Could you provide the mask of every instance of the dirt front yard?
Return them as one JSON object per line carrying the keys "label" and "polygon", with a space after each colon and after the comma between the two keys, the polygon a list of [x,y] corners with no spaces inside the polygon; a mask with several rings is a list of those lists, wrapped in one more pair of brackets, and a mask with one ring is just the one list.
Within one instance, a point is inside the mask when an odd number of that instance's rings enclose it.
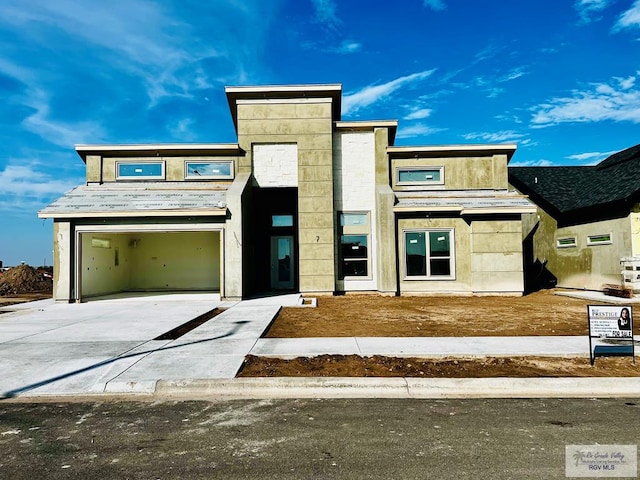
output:
{"label": "dirt front yard", "polygon": [[[317,308],[284,308],[266,333],[266,338],[349,337],[444,337],[588,335],[587,305],[605,303],[554,295],[554,291],[547,290],[520,297],[474,296],[465,297],[451,296],[389,297],[374,295],[351,295],[317,298]],[[421,377],[483,377],[636,376],[640,375],[640,362],[637,367],[629,357],[613,358],[598,358],[594,367],[590,365],[587,350],[583,358],[540,357],[488,358],[398,358],[377,356],[367,357],[336,355],[325,355],[308,358],[284,359],[249,356],[240,376],[398,376]],[[639,332],[637,324],[634,334]]]}
{"label": "dirt front yard", "polygon": [[0,307],[13,305],[28,302],[39,300],[47,299],[51,298],[51,293],[45,293],[28,293],[6,296],[0,295]]}
{"label": "dirt front yard", "polygon": [[550,289],[519,297],[475,296],[462,297],[455,296],[394,297],[373,295],[351,295],[317,298],[317,308],[284,308],[265,336],[269,338],[342,337],[447,337],[470,336],[588,335],[587,305],[599,303],[554,294]]}

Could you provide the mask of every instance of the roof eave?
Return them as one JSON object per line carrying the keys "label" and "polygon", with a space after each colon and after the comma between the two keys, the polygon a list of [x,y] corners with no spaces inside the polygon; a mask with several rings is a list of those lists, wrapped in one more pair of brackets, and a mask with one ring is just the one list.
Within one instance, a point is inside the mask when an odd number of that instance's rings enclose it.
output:
{"label": "roof eave", "polygon": [[418,146],[388,146],[387,151],[391,157],[405,158],[413,156],[448,156],[473,155],[473,154],[485,156],[489,155],[502,154],[507,155],[507,161],[511,160],[517,148],[517,144],[470,144],[466,145],[440,145]]}
{"label": "roof eave", "polygon": [[339,121],[341,117],[341,108],[342,84],[302,84],[300,85],[279,85],[257,86],[229,86],[225,87],[225,91],[235,130],[237,134],[238,129],[237,106],[237,101],[242,99],[247,100],[256,99],[274,99],[313,98],[332,98],[332,115],[334,121]]}
{"label": "roof eave", "polygon": [[119,218],[142,217],[174,217],[185,216],[196,217],[219,216],[226,216],[227,212],[227,207],[220,209],[186,209],[164,210],[145,210],[123,211],[94,211],[72,212],[50,212],[42,211],[38,212],[38,218],[48,219],[49,218],[90,218],[94,217],[103,218]]}
{"label": "roof eave", "polygon": [[180,155],[182,154],[193,155],[198,153],[212,155],[237,155],[243,153],[238,143],[210,144],[206,144],[113,144],[109,145],[91,144],[79,144],[75,145],[75,149],[78,154],[85,162],[88,155],[102,155],[109,154],[113,155],[138,154],[156,154],[157,156],[170,155]]}

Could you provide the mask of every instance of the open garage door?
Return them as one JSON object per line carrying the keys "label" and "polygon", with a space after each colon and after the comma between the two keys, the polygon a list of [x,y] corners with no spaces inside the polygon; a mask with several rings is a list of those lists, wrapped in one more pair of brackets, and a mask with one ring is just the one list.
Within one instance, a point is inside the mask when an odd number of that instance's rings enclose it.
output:
{"label": "open garage door", "polygon": [[154,292],[197,291],[220,292],[222,288],[223,268],[223,230],[216,229],[188,231],[171,229],[167,231],[148,230],[114,231],[110,229],[100,229],[92,230],[87,226],[77,232],[76,257],[77,261],[76,288],[76,300],[81,301],[87,298],[125,292]]}

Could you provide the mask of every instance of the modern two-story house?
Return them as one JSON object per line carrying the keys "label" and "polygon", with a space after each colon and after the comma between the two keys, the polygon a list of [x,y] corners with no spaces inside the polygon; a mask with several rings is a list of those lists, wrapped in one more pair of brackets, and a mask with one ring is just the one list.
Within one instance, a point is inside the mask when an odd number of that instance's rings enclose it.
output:
{"label": "modern two-story house", "polygon": [[315,85],[226,87],[226,94],[237,135],[237,144],[76,145],[76,151],[86,165],[86,184],[78,186],[38,213],[40,217],[54,219],[55,300],[71,302],[117,292],[140,291],[218,291],[222,297],[238,299],[266,292],[292,291],[315,295],[342,292],[374,292],[404,295],[442,293],[473,294],[523,294],[522,215],[537,211],[525,196],[508,189],[507,165],[516,150],[516,145],[394,146],[398,121],[341,121],[341,85]]}

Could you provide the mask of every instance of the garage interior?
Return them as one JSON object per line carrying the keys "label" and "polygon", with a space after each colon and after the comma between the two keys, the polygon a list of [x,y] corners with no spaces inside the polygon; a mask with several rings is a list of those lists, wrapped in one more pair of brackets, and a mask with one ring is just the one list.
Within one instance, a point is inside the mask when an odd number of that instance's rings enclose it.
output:
{"label": "garage interior", "polygon": [[77,281],[79,288],[77,299],[127,292],[173,292],[178,291],[221,292],[222,264],[221,231],[158,231],[96,232],[79,233]]}

